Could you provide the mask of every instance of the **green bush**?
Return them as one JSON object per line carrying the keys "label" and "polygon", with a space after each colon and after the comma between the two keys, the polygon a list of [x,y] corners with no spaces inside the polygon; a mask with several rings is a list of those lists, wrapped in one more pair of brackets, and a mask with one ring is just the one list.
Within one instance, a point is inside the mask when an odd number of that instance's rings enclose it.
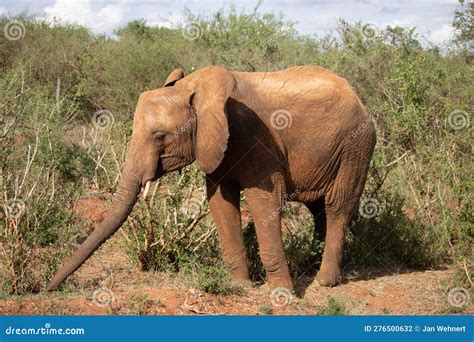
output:
{"label": "green bush", "polygon": [[243,290],[241,288],[234,286],[230,284],[230,276],[226,269],[220,262],[216,264],[211,266],[200,266],[197,271],[197,278],[195,283],[197,288],[208,293],[219,294],[229,294],[235,292],[240,292]]}
{"label": "green bush", "polygon": [[2,281],[1,285],[2,289],[13,294],[39,291],[46,279],[50,277],[67,253],[65,246],[70,240],[69,234],[79,227],[71,212],[75,200],[81,195],[83,177],[77,173],[81,168],[80,159],[68,150],[66,142],[62,140],[62,115],[57,112],[55,102],[48,98],[41,89],[34,89],[29,80],[23,73],[23,69],[19,68],[11,71],[2,79],[1,98],[12,100],[4,102],[1,119],[2,127],[0,161],[0,191],[2,195],[2,209],[0,227],[0,257],[2,261]]}
{"label": "green bush", "polygon": [[[16,19],[25,25],[25,37],[14,42],[0,36],[0,147],[0,199],[3,210],[0,223],[0,243],[3,248],[0,274],[5,292],[20,293],[39,290],[73,247],[71,243],[88,223],[73,215],[74,204],[85,192],[100,189],[110,193],[115,190],[131,129],[131,121],[138,96],[144,90],[160,87],[169,72],[180,66],[188,72],[213,64],[243,71],[270,71],[303,64],[327,67],[345,77],[354,87],[374,119],[377,128],[378,142],[371,165],[364,199],[377,199],[379,206],[377,215],[371,218],[357,217],[350,227],[344,259],[347,266],[436,267],[446,263],[472,265],[472,200],[473,182],[470,159],[472,132],[469,122],[474,106],[472,94],[473,67],[471,54],[465,46],[468,41],[472,7],[466,6],[455,17],[456,41],[446,50],[422,43],[415,29],[396,27],[375,28],[363,23],[352,24],[341,20],[335,33],[321,37],[302,36],[296,33],[293,24],[280,15],[239,12],[232,8],[205,17],[186,12],[186,24],[172,29],[149,27],[144,20],[133,21],[116,31],[117,39],[92,34],[84,27],[63,25],[50,26],[28,15],[0,18],[0,32],[8,21]],[[216,234],[205,203],[199,199],[197,216],[186,209],[195,189],[203,189],[203,176],[192,165],[180,174],[174,173],[161,178],[152,196],[139,202],[124,228],[125,243],[130,257],[146,269],[175,271],[192,267],[208,269],[220,258]],[[297,276],[317,271],[324,244],[312,242],[312,218],[298,206],[288,206],[283,215],[294,224],[283,229],[291,272]],[[265,278],[251,221],[244,232],[252,278],[258,282]],[[114,126],[103,131],[95,129],[91,122],[94,112],[107,109],[113,116]],[[193,27],[198,29],[198,36],[191,40],[183,33]],[[18,216],[10,214],[12,202],[19,211]],[[216,286],[203,284],[201,288],[214,291]]]}
{"label": "green bush", "polygon": [[343,315],[347,315],[348,313],[345,303],[340,299],[332,296],[326,296],[326,301],[324,305],[319,306],[318,310],[320,315],[330,315],[334,316]]}

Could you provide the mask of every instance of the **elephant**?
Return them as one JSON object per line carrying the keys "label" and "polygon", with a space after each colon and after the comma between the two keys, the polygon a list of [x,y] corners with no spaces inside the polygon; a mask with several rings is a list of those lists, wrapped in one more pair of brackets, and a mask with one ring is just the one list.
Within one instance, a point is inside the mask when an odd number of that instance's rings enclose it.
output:
{"label": "elephant", "polygon": [[143,189],[166,173],[180,169],[196,161],[199,169],[205,173],[207,198],[219,241],[223,262],[230,270],[232,281],[245,283],[250,280],[241,226],[240,193],[244,194],[255,226],[260,255],[270,287],[283,287],[293,291],[294,287],[285,255],[281,226],[281,209],[286,200],[304,203],[315,218],[315,236],[326,241],[321,264],[315,279],[322,286],[336,286],[340,281],[345,230],[357,211],[366,180],[370,162],[376,142],[375,128],[371,118],[353,89],[346,80],[329,70],[315,66],[299,66],[272,72],[235,72],[219,66],[209,66],[186,75],[182,69],[176,69],[168,76],[162,88],[143,92],[139,97],[134,115],[132,134],[121,177],[111,205],[105,218],[62,266],[47,286],[49,291],[54,290],[86,261],[102,244],[118,230],[127,218]]}

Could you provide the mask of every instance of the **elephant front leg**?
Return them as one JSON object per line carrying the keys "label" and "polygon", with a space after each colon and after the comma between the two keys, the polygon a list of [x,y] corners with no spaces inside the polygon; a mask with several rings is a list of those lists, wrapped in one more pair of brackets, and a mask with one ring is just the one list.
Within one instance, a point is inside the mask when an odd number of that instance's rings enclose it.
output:
{"label": "elephant front leg", "polygon": [[293,291],[293,285],[285,255],[281,230],[281,206],[280,195],[255,188],[245,190],[245,194],[249,205],[249,208],[255,224],[260,256],[266,271],[267,278],[270,285],[276,287],[284,287]]}
{"label": "elephant front leg", "polygon": [[209,178],[207,181],[207,188],[210,210],[216,226],[224,263],[232,271],[232,280],[237,283],[250,281],[247,263],[246,255],[241,228],[240,205],[240,189],[234,184],[223,182],[216,185]]}

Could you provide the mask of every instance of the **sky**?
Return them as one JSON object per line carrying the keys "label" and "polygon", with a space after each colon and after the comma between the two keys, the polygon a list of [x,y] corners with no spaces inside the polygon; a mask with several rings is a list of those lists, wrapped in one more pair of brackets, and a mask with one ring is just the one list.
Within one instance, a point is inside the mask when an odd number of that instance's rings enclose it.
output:
{"label": "sky", "polygon": [[[376,27],[383,27],[387,25],[397,25],[407,27],[416,27],[421,36],[428,42],[441,45],[452,37],[451,24],[455,10],[459,7],[458,0],[351,0],[344,1],[338,0],[331,1],[325,0],[278,0],[274,1],[263,0],[259,8],[260,13],[272,12],[281,13],[288,19],[296,23],[295,27],[300,33],[322,35],[335,29],[338,17],[350,22],[364,21]],[[34,14],[51,22],[55,21],[84,25],[96,33],[112,34],[114,30],[131,20],[143,18],[152,26],[174,27],[183,21],[183,10],[188,7],[193,13],[206,15],[223,8],[228,10],[232,4],[238,9],[249,12],[253,10],[259,0],[235,0],[231,1],[189,0],[63,0],[0,0],[0,15],[14,15],[27,10],[29,14]]]}

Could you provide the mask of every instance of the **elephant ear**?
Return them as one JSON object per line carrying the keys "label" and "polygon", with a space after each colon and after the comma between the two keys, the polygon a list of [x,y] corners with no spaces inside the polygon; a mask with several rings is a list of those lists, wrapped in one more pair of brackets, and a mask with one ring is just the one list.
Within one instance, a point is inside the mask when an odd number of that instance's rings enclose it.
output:
{"label": "elephant ear", "polygon": [[175,82],[185,77],[184,72],[182,69],[178,68],[179,69],[176,69],[172,72],[170,74],[165,81],[163,87],[167,87],[172,86],[176,83]]}
{"label": "elephant ear", "polygon": [[191,96],[191,106],[197,119],[195,138],[195,155],[199,168],[207,174],[211,173],[216,169],[223,159],[227,147],[227,143],[229,135],[227,116],[225,108],[227,99],[231,96],[236,87],[236,82],[234,77],[230,71],[221,67],[215,66],[203,69],[198,73],[194,74],[193,83],[194,92]]}

